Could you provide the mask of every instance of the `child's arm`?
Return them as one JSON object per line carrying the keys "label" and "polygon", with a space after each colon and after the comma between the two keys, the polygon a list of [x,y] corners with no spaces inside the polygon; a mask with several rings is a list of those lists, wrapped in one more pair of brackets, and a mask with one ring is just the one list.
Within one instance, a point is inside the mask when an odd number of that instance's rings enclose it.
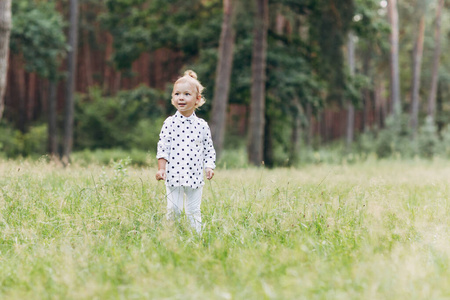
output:
{"label": "child's arm", "polygon": [[210,131],[209,126],[207,126],[205,134],[203,141],[204,142],[203,157],[205,169],[206,177],[208,180],[212,179],[214,175],[215,163],[216,155],[211,136],[211,132]]}
{"label": "child's arm", "polygon": [[169,159],[170,155],[170,145],[171,139],[170,134],[171,130],[170,125],[171,127],[171,116],[165,120],[160,133],[160,138],[157,147],[157,154],[156,158],[158,159],[158,170],[156,174],[156,180],[166,180],[166,165]]}
{"label": "child's arm", "polygon": [[156,180],[165,180],[166,178],[166,165],[167,161],[163,158],[159,158],[161,159],[158,159],[158,170],[156,174]]}

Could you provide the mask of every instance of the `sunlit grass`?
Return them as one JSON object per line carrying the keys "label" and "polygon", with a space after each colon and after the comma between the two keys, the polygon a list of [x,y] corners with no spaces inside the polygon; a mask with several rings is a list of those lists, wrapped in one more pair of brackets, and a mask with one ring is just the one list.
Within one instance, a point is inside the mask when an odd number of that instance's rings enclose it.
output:
{"label": "sunlit grass", "polygon": [[449,235],[450,161],[371,162],[347,166],[308,166],[301,169],[253,169],[217,170],[214,180],[205,184],[202,208],[204,227],[202,236],[194,235],[184,221],[174,224],[165,222],[164,185],[154,180],[155,169],[130,167],[123,160],[105,168],[93,165],[82,167],[73,165],[66,168],[47,162],[1,162],[0,167],[0,299],[137,299],[149,298],[192,299],[443,299],[450,296],[450,244]]}

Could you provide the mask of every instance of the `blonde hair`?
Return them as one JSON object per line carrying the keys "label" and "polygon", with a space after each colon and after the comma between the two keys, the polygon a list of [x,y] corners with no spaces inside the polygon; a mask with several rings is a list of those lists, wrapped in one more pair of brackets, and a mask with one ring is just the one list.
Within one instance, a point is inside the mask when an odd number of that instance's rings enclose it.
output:
{"label": "blonde hair", "polygon": [[[178,79],[174,84],[174,89],[175,89],[176,84],[184,82],[188,83],[194,87],[197,93],[197,97],[200,96],[200,100],[197,104],[196,102],[195,108],[197,108],[203,105],[206,101],[202,94],[204,87],[197,78],[197,74],[194,71],[190,70],[186,70],[183,76]],[[173,91],[172,94],[172,104],[174,104],[173,101]]]}

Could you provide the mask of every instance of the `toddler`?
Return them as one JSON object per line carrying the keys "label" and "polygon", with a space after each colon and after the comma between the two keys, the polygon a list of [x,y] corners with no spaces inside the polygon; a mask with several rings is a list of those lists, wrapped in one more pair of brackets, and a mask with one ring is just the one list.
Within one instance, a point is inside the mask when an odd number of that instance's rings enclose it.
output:
{"label": "toddler", "polygon": [[200,208],[204,181],[202,176],[205,169],[206,177],[209,181],[214,175],[216,153],[214,149],[208,124],[203,119],[196,117],[194,110],[205,103],[202,93],[204,88],[198,80],[195,72],[188,70],[174,84],[172,95],[172,104],[176,107],[177,111],[174,115],[167,118],[162,127],[157,149],[158,169],[156,176],[156,180],[165,180],[167,195],[167,219],[173,219],[179,216],[183,208],[183,199],[186,194],[186,203],[185,212],[192,227],[199,233],[201,229],[201,212]]}

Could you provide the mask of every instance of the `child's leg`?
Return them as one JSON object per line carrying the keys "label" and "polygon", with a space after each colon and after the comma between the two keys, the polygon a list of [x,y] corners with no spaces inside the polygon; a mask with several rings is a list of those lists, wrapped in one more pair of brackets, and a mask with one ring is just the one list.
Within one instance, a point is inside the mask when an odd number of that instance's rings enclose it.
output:
{"label": "child's leg", "polygon": [[202,192],[203,188],[202,187],[195,189],[190,188],[185,186],[186,200],[186,214],[189,220],[191,226],[199,233],[200,233],[202,225],[201,220],[201,211],[200,209],[202,196]]}
{"label": "child's leg", "polygon": [[166,215],[168,220],[174,220],[174,219],[179,217],[183,208],[184,188],[182,187],[171,187],[167,186],[166,188],[167,198],[167,215]]}

